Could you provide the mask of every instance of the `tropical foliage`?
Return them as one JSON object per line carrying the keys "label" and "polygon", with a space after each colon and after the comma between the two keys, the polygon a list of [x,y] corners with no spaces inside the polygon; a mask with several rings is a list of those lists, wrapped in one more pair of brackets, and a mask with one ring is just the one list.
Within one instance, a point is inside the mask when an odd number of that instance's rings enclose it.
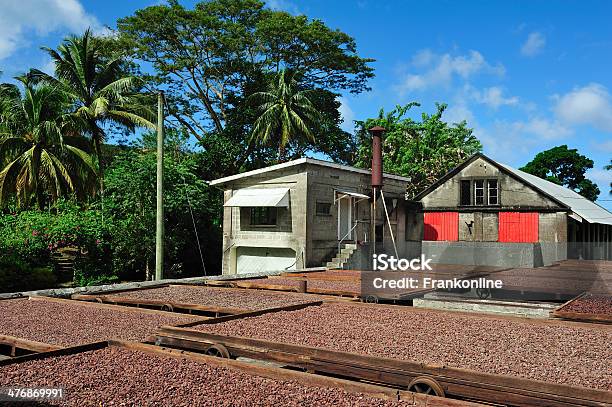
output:
{"label": "tropical foliage", "polygon": [[465,121],[457,124],[449,124],[442,119],[446,104],[437,104],[435,114],[422,113],[420,121],[416,121],[407,116],[410,110],[420,104],[414,102],[403,106],[398,106],[390,112],[386,113],[381,109],[377,118],[373,118],[357,122],[357,140],[359,147],[356,154],[355,165],[365,168],[369,168],[371,164],[371,136],[367,130],[375,126],[381,126],[386,129],[383,146],[383,162],[385,171],[410,177],[411,181],[406,192],[408,197],[412,197],[429,186],[437,179],[472,155],[482,150],[482,146]]}
{"label": "tropical foliage", "polygon": [[132,131],[138,126],[154,128],[151,101],[145,102],[146,96],[137,92],[143,82],[138,78],[128,74],[124,56],[113,52],[107,40],[92,36],[91,31],[87,30],[82,36],[70,36],[56,49],[44,48],[52,58],[55,68],[55,78],[39,70],[32,70],[31,75],[53,86],[71,102],[73,114],[86,124],[85,132],[90,135],[98,161],[99,171],[103,175],[103,167],[101,146],[106,138],[104,127],[111,122],[118,124]]}
{"label": "tropical foliage", "polygon": [[252,138],[259,139],[263,144],[275,138],[279,146],[279,162],[285,158],[285,148],[293,138],[304,138],[315,144],[315,137],[312,130],[321,117],[309,97],[312,91],[306,90],[299,90],[298,83],[293,74],[284,70],[279,73],[276,81],[271,81],[267,91],[254,93],[249,99],[256,104],[256,108],[259,115],[253,126]]}
{"label": "tropical foliage", "polygon": [[595,201],[600,193],[598,186],[590,180],[586,178],[585,174],[587,170],[593,168],[595,162],[585,156],[578,153],[577,149],[569,149],[567,145],[563,145],[538,153],[532,160],[519,170],[521,170],[560,185],[565,186],[575,191],[590,200]]}
{"label": "tropical foliage", "polygon": [[[164,207],[166,221],[165,268],[167,276],[201,275],[212,270],[218,270],[220,265],[220,220],[222,198],[221,192],[208,186],[197,174],[199,156],[187,150],[183,139],[171,131],[164,147],[168,150],[164,160],[164,182],[165,186]],[[114,268],[117,274],[134,279],[144,279],[154,267],[155,251],[155,202],[156,155],[149,152],[154,145],[154,137],[146,136],[144,142],[135,149],[129,149],[117,156],[107,172],[104,210],[112,224]],[[200,251],[205,263],[203,267]]]}
{"label": "tropical foliage", "polygon": [[18,78],[23,87],[23,94],[16,85],[1,85],[0,90],[0,162],[2,166],[0,173],[0,205],[5,206],[12,197],[19,207],[28,207],[34,201],[41,210],[48,203],[55,203],[59,197],[74,195],[81,200],[92,194],[95,189],[96,169],[88,152],[88,143],[78,135],[81,122],[67,113],[68,98],[54,86],[40,83],[36,84],[28,76]]}
{"label": "tropical foliage", "polygon": [[149,85],[165,87],[169,105],[169,120],[198,140],[204,153],[221,160],[218,164],[218,171],[229,174],[266,165],[277,160],[281,139],[273,139],[268,143],[253,143],[251,136],[254,122],[259,116],[254,106],[246,101],[253,93],[266,91],[270,81],[270,73],[275,74],[285,69],[300,73],[299,90],[309,89],[317,93],[310,99],[324,118],[313,132],[318,142],[314,145],[307,138],[296,137],[286,147],[288,159],[298,158],[308,151],[331,153],[335,159],[348,159],[352,136],[340,129],[341,120],[335,93],[341,90],[359,93],[368,89],[367,82],[373,75],[372,60],[358,56],[355,41],[348,34],[330,28],[320,21],[264,8],[264,2],[257,0],[211,0],[197,3],[193,9],[186,8],[175,1],[138,10],[134,15],[118,20],[119,40],[134,59],[154,67],[154,71],[141,73]]}

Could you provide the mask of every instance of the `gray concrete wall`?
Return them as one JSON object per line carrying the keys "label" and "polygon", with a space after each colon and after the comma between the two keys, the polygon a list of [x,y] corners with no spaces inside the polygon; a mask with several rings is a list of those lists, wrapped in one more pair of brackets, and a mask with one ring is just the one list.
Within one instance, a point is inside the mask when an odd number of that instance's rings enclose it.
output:
{"label": "gray concrete wall", "polygon": [[542,262],[545,264],[550,264],[554,262],[564,260],[568,258],[568,248],[567,244],[568,238],[568,218],[566,212],[553,212],[551,213],[540,213],[538,226],[539,230],[539,240],[542,253]]}
{"label": "gray concrete wall", "polygon": [[432,263],[444,264],[479,265],[492,265],[502,267],[538,267],[544,265],[548,265],[551,263],[542,263],[543,256],[541,252],[540,244],[524,243],[477,242],[438,242],[424,241],[422,244],[422,252],[427,257],[432,259]]}
{"label": "gray concrete wall", "polygon": [[[334,257],[338,250],[338,206],[334,202],[334,189],[342,189],[367,195],[371,195],[371,175],[316,165],[307,165],[308,180],[307,217],[307,242],[306,249],[307,267],[321,266]],[[390,213],[391,226],[396,240],[405,240],[405,231],[403,210],[406,182],[385,177],[383,190]],[[359,224],[353,232],[353,240],[357,242],[370,241],[370,201],[365,199],[353,206],[352,215],[352,221]],[[377,202],[377,224],[384,224],[383,231],[383,243],[376,246],[379,252],[394,253],[390,232],[385,216],[381,198]],[[316,214],[316,202],[332,203],[331,214],[324,216]],[[355,266],[362,263],[361,258],[362,254],[355,253]],[[369,246],[360,246],[359,251],[369,252]],[[393,198],[397,199],[396,209],[391,208]]]}
{"label": "gray concrete wall", "polygon": [[460,172],[431,192],[421,200],[424,209],[449,208],[455,208],[459,205],[460,191],[460,180],[471,178],[491,178],[498,179],[500,207],[508,209],[510,208],[535,207],[545,209],[558,208],[557,204],[541,193],[508,175],[502,172],[497,168],[484,160],[479,158],[464,168]]}
{"label": "gray concrete wall", "polygon": [[303,170],[303,166],[296,166],[272,172],[260,174],[237,180],[227,185],[224,196],[225,202],[233,195],[233,191],[244,188],[277,188],[284,187],[289,188],[289,208],[279,209],[276,227],[262,226],[254,226],[249,224],[249,213],[247,209],[236,207],[224,207],[223,244],[223,274],[236,274],[236,251],[238,247],[254,247],[287,248],[294,250],[296,254],[296,268],[303,268],[304,264],[306,240],[306,205],[307,175]]}

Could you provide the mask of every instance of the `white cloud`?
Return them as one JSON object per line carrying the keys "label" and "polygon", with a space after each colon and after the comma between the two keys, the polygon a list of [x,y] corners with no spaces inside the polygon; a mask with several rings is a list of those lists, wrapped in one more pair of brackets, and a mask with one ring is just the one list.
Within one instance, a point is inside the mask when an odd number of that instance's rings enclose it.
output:
{"label": "white cloud", "polygon": [[444,113],[443,118],[446,122],[451,123],[459,123],[465,120],[468,124],[468,126],[473,127],[477,124],[473,112],[469,108],[466,103],[462,101],[458,101],[457,103],[450,105]]}
{"label": "white cloud", "polygon": [[534,135],[547,140],[561,139],[573,134],[573,130],[556,121],[540,117],[536,117],[524,122],[516,122],[519,127],[520,128],[527,133]]}
{"label": "white cloud", "polygon": [[102,31],[102,26],[95,16],[88,14],[78,0],[4,0],[2,4],[2,13],[0,13],[0,59],[6,58],[13,54],[18,48],[28,43],[28,39],[35,35],[42,36],[61,29],[66,29],[71,32],[78,33],[89,27],[97,31]]}
{"label": "white cloud", "polygon": [[504,90],[500,87],[495,86],[486,88],[481,91],[472,88],[471,96],[479,103],[484,104],[494,109],[498,108],[505,105],[511,106],[515,106],[519,104],[519,98],[515,96],[509,97],[504,96]]}
{"label": "white cloud", "polygon": [[341,103],[339,110],[341,116],[343,120],[341,127],[344,130],[348,132],[354,132],[354,124],[355,116],[354,112],[351,108],[346,97],[340,96],[336,99]]}
{"label": "white cloud", "polygon": [[560,139],[570,136],[573,131],[552,120],[540,117],[536,117],[521,121],[512,121],[498,120],[485,127],[475,126],[474,135],[480,139],[484,147],[485,153],[505,163],[524,163],[533,157],[534,152],[549,148]]}
{"label": "white cloud", "polygon": [[521,54],[525,56],[534,56],[538,54],[542,51],[546,44],[546,39],[544,35],[539,32],[533,32],[528,35],[527,39],[521,48]]}
{"label": "white cloud", "polygon": [[562,96],[556,95],[552,98],[557,101],[554,110],[558,119],[568,124],[588,124],[600,130],[612,132],[612,106],[610,94],[604,86],[596,83],[593,83],[580,88],[576,88],[570,92]]}
{"label": "white cloud", "polygon": [[266,3],[270,9],[274,10],[285,11],[291,14],[297,15],[301,13],[297,5],[292,2],[288,0],[267,0]]}
{"label": "white cloud", "polygon": [[494,66],[488,63],[484,57],[477,51],[471,50],[467,54],[454,56],[448,53],[442,54],[436,54],[428,49],[420,51],[414,55],[411,62],[411,67],[424,71],[420,73],[406,73],[402,75],[400,82],[395,88],[402,95],[407,92],[423,90],[430,87],[450,85],[454,77],[458,77],[466,80],[470,77],[480,73],[503,75],[506,69],[500,64]]}

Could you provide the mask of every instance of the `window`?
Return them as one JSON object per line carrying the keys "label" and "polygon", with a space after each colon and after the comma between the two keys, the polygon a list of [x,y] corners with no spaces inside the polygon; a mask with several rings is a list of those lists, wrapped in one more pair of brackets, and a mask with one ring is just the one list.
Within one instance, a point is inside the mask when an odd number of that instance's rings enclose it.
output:
{"label": "window", "polygon": [[250,224],[256,226],[272,226],[276,225],[277,219],[277,207],[251,207],[250,210]]}
{"label": "window", "polygon": [[477,205],[484,205],[485,200],[484,199],[484,180],[475,180],[474,183],[474,204]]}
{"label": "window", "polygon": [[487,180],[487,184],[488,192],[487,190],[488,201],[488,205],[498,205],[498,181],[495,179],[491,179]]}
{"label": "window", "polygon": [[460,205],[466,206],[471,204],[471,181],[469,180],[461,180],[460,193]]}
{"label": "window", "polygon": [[460,181],[460,188],[459,205],[462,206],[476,205],[481,206],[490,205],[488,206],[499,205],[499,183],[497,179],[465,179]]}
{"label": "window", "polygon": [[330,216],[331,214],[331,208],[332,204],[331,203],[323,202],[316,202],[316,215],[323,216]]}

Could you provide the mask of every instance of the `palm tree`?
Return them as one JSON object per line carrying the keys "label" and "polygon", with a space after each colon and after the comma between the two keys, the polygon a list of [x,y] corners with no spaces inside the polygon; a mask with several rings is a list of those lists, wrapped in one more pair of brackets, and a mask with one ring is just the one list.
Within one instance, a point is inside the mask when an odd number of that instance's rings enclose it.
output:
{"label": "palm tree", "polygon": [[94,192],[96,184],[96,167],[87,151],[89,144],[86,139],[76,135],[79,130],[79,122],[71,115],[66,113],[69,103],[63,94],[50,85],[40,83],[36,84],[28,77],[17,77],[24,87],[23,96],[16,85],[4,84],[0,86],[0,166],[0,206],[5,206],[12,195],[20,207],[28,207],[34,198],[38,206],[42,210],[46,201],[54,202],[60,197],[75,193],[81,199]]}
{"label": "palm tree", "polygon": [[33,76],[61,89],[74,103],[73,110],[75,115],[87,124],[87,131],[91,137],[98,163],[100,181],[103,181],[103,166],[101,146],[106,137],[104,126],[110,123],[118,124],[132,131],[137,127],[155,128],[152,110],[142,103],[143,95],[136,92],[141,82],[136,76],[127,75],[124,68],[124,60],[122,56],[112,56],[102,39],[94,37],[89,29],[81,36],[73,36],[66,38],[57,50],[45,48],[54,61],[56,78],[38,70],[30,71]]}
{"label": "palm tree", "polygon": [[295,76],[284,70],[278,74],[277,79],[269,84],[267,91],[254,93],[249,99],[257,104],[256,108],[259,115],[254,124],[251,140],[258,139],[266,144],[272,137],[279,142],[279,161],[283,161],[285,154],[285,148],[292,138],[304,137],[312,142],[316,142],[311,130],[315,123],[321,119],[320,114],[315,108],[309,97],[311,90],[300,90]]}

